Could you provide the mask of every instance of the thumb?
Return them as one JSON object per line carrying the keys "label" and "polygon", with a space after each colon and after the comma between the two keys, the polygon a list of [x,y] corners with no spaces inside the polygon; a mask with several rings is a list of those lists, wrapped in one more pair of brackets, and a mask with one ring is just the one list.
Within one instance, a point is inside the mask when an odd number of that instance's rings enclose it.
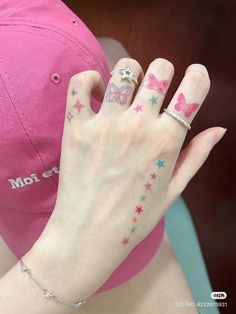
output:
{"label": "thumb", "polygon": [[201,167],[208,157],[209,154],[213,147],[218,143],[225,133],[227,129],[219,127],[214,127],[206,130],[202,132],[195,136],[187,146],[180,154],[178,158],[175,166],[170,184],[168,190],[168,194],[170,198],[171,203],[181,194],[189,182]]}

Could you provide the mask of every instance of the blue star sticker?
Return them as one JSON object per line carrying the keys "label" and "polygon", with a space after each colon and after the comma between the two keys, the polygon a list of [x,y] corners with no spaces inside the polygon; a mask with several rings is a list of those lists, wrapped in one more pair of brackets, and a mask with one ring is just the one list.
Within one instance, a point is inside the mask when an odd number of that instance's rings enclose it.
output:
{"label": "blue star sticker", "polygon": [[156,166],[160,169],[160,168],[164,168],[165,166],[165,161],[163,160],[159,160],[156,162]]}
{"label": "blue star sticker", "polygon": [[153,96],[151,97],[153,98],[149,99],[151,101],[152,105],[158,104],[157,103],[157,97]]}

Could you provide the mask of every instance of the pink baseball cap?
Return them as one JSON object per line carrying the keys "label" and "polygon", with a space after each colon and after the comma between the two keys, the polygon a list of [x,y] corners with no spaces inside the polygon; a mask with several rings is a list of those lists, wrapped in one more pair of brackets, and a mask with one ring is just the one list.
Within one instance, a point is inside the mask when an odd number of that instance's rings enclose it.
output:
{"label": "pink baseball cap", "polygon": [[[107,85],[110,75],[109,68],[103,50],[94,36],[82,21],[61,0],[39,0],[35,1],[27,0],[0,0],[0,114],[2,118],[0,126],[0,234],[17,258],[26,254],[40,235],[50,217],[56,201],[58,181],[60,155],[66,103],[67,91],[70,78],[75,74],[89,69],[98,70]],[[152,259],[159,247],[164,231],[165,221],[163,217],[161,220],[145,239],[134,248],[126,258],[97,292],[102,292],[113,288],[128,280],[144,268],[147,263]],[[95,112],[99,112],[100,104],[92,98],[92,108]]]}

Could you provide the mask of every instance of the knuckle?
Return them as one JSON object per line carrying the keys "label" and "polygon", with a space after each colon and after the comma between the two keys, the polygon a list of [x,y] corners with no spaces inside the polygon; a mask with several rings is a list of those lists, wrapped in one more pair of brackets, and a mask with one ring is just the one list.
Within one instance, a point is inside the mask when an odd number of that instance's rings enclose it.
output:
{"label": "knuckle", "polygon": [[70,83],[73,83],[78,81],[83,74],[83,72],[79,72],[81,73],[77,73],[72,76],[70,80]]}
{"label": "knuckle", "polygon": [[114,125],[113,130],[114,134],[118,141],[118,142],[122,144],[123,143],[129,142],[131,137],[133,137],[134,138],[136,130],[137,130],[136,124],[134,120],[127,120],[123,115],[123,119],[122,117],[116,122],[117,123],[112,125]]}
{"label": "knuckle", "polygon": [[116,125],[115,132],[116,130],[117,137],[118,135],[121,139],[123,142],[123,140],[127,135],[127,127],[126,123],[124,123],[121,119]]}
{"label": "knuckle", "polygon": [[100,78],[100,73],[98,71],[94,70],[86,70],[88,71],[83,72],[87,79],[90,80],[98,81]]}
{"label": "knuckle", "polygon": [[82,84],[87,84],[89,81],[94,80],[98,80],[100,75],[99,72],[92,70],[87,70],[89,71],[85,71],[77,73],[71,77],[70,81],[70,85],[77,84],[81,85]]}
{"label": "knuckle", "polygon": [[141,119],[139,120],[133,119],[129,119],[129,115],[124,115],[116,122],[117,123],[112,125],[115,125],[114,129],[114,133],[117,138],[119,143],[131,143],[131,141],[133,145],[138,144],[138,145],[144,143],[150,136],[150,132],[148,132],[147,124]]}
{"label": "knuckle", "polygon": [[69,83],[69,86],[74,86],[83,84],[84,80],[84,73],[82,72],[80,73],[78,73],[72,76]]}

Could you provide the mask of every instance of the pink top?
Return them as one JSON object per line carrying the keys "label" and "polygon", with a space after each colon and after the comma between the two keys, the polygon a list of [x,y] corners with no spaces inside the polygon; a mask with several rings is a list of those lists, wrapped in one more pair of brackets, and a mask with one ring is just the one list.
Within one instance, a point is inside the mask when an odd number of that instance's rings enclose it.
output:
{"label": "pink top", "polygon": [[[110,74],[107,62],[102,49],[94,36],[80,19],[60,0],[40,0],[34,1],[0,0],[0,116],[2,117],[0,127],[0,233],[13,253],[18,257],[23,256],[33,245],[43,230],[52,212],[56,201],[61,143],[64,121],[67,91],[70,78],[75,74],[84,70],[93,69],[99,71],[107,84]],[[143,269],[156,253],[161,241],[164,230],[164,217],[147,237],[139,243],[97,292],[106,291],[126,281]],[[99,110],[100,104],[93,100],[92,107],[95,112]]]}

